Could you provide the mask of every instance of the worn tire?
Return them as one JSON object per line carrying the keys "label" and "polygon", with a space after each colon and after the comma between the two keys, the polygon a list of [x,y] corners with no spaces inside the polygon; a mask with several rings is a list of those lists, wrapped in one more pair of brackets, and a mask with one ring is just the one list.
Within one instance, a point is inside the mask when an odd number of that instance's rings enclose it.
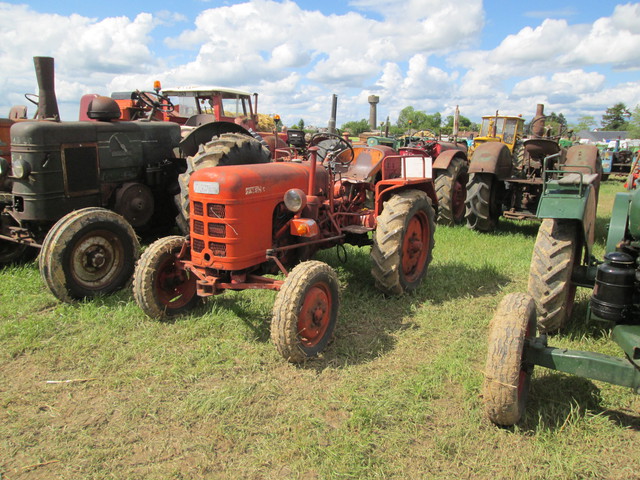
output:
{"label": "worn tire", "polygon": [[39,265],[42,278],[54,296],[64,302],[111,293],[123,287],[130,281],[139,252],[139,244],[133,228],[123,217],[109,210],[91,207],[73,212],[64,217],[49,231],[43,243]]}
{"label": "worn tire", "polygon": [[222,166],[265,163],[270,162],[270,152],[257,140],[250,136],[238,133],[226,133],[214,138],[205,145],[201,145],[197,154],[187,158],[187,168],[185,172],[179,175],[178,180],[181,192],[174,198],[179,212],[176,221],[180,229],[186,236],[189,232],[189,183],[192,173],[203,168]]}
{"label": "worn tire", "polygon": [[429,198],[424,192],[417,190],[405,190],[390,197],[383,205],[383,212],[378,216],[376,232],[374,232],[371,253],[372,267],[371,271],[376,287],[385,293],[399,295],[417,288],[422,280],[432,259],[432,251],[435,244],[434,235],[435,230],[434,211]]}
{"label": "worn tire", "polygon": [[466,217],[467,227],[473,230],[484,232],[488,232],[492,231],[496,228],[500,214],[500,205],[497,198],[498,196],[499,180],[493,175],[488,173],[475,173],[470,175],[469,181],[467,185],[466,208],[465,219]]}
{"label": "worn tire", "polygon": [[307,261],[298,265],[289,273],[277,295],[273,310],[273,316],[271,326],[271,338],[279,353],[289,362],[298,363],[315,356],[324,350],[333,335],[339,307],[339,283],[335,271],[325,263],[317,261]]}
{"label": "worn tire", "polygon": [[197,294],[196,276],[191,275],[189,271],[177,269],[175,265],[176,256],[182,248],[186,240],[180,236],[170,236],[159,239],[148,247],[142,255],[136,266],[133,284],[133,295],[137,304],[149,317],[159,319],[186,313],[194,308],[201,302],[201,298]]}
{"label": "worn tire", "polygon": [[468,164],[463,158],[453,158],[447,169],[437,176],[434,181],[438,202],[437,222],[446,225],[454,225],[462,223],[465,217],[466,186],[468,181]]}
{"label": "worn tire", "polygon": [[538,327],[541,332],[549,332],[557,330],[565,325],[567,320],[571,315],[577,286],[570,281],[574,268],[580,261],[579,253],[581,244],[578,229],[578,224],[572,221],[552,219],[544,219],[539,229],[533,252],[529,275],[528,292],[535,299],[538,316]]}
{"label": "worn tire", "polygon": [[525,340],[535,338],[536,320],[536,312],[534,300],[526,293],[513,293],[504,297],[498,307],[490,325],[487,356],[484,374],[483,397],[486,415],[493,423],[503,426],[511,426],[520,420],[524,412],[530,384],[530,378],[533,371],[533,365],[527,365],[523,363]]}

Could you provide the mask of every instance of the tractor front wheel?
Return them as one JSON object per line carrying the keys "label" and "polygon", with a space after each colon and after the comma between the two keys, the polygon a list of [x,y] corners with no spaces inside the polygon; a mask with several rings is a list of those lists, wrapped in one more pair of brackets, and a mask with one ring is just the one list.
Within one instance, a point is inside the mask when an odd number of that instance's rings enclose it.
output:
{"label": "tractor front wheel", "polygon": [[39,263],[41,276],[53,295],[64,302],[111,293],[123,287],[131,278],[139,252],[139,244],[133,228],[123,217],[109,210],[91,207],[70,213],[64,217],[49,231],[43,243]]}
{"label": "tractor front wheel", "polygon": [[469,181],[467,185],[466,204],[466,215],[467,227],[471,229],[483,232],[493,231],[497,225],[500,214],[500,203],[498,197],[499,180],[493,174],[487,173],[475,173],[470,175]]}
{"label": "tractor front wheel", "polygon": [[434,181],[438,202],[438,214],[437,219],[438,223],[446,225],[455,225],[463,222],[465,214],[466,187],[468,180],[468,166],[466,161],[461,158],[453,158],[447,169],[437,176]]}
{"label": "tractor front wheel", "polygon": [[425,274],[432,259],[432,251],[434,246],[435,214],[429,198],[424,192],[417,190],[407,190],[394,195],[384,203],[382,212],[378,218],[371,251],[372,266],[371,273],[375,280],[376,287],[385,293],[398,295],[417,288]]}
{"label": "tractor front wheel", "polygon": [[276,298],[271,326],[271,338],[279,353],[289,362],[298,363],[315,356],[324,350],[333,335],[339,307],[339,283],[335,271],[325,263],[317,261],[306,261],[295,267],[286,278]]}
{"label": "tractor front wheel", "polygon": [[176,256],[180,251],[186,241],[185,237],[177,236],[171,236],[157,240],[143,253],[135,269],[133,285],[133,295],[137,304],[149,317],[159,319],[186,313],[194,308],[201,302],[201,298],[197,294],[196,277],[187,270],[178,267]]}
{"label": "tractor front wheel", "polygon": [[[25,244],[17,243],[5,240],[0,240],[0,265],[18,263],[25,260],[29,255],[29,251],[33,250],[33,248]],[[34,256],[30,258],[35,258],[35,254]]]}
{"label": "tractor front wheel", "polygon": [[528,394],[533,366],[524,363],[525,341],[535,338],[536,326],[536,310],[534,300],[526,293],[513,293],[505,296],[499,305],[493,318],[490,327],[483,393],[486,414],[493,423],[503,426],[511,426],[518,422],[523,415]]}
{"label": "tractor front wheel", "polygon": [[535,299],[539,320],[538,326],[541,332],[552,332],[564,326],[571,315],[576,291],[576,285],[572,283],[571,278],[574,268],[580,264],[581,241],[576,222],[553,219],[544,219],[539,229],[533,252],[528,283],[528,292]]}

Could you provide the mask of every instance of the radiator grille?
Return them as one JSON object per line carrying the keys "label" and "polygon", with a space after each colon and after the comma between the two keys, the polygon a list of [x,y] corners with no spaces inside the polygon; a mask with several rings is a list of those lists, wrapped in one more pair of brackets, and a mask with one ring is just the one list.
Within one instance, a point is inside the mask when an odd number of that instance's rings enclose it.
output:
{"label": "radiator grille", "polygon": [[200,235],[204,235],[204,222],[203,222],[199,220],[194,220],[193,225],[193,229],[194,233]]}
{"label": "radiator grille", "polygon": [[195,252],[202,252],[204,249],[204,241],[200,239],[194,238],[192,240],[192,247]]}
{"label": "radiator grille", "polygon": [[226,257],[226,244],[219,243],[215,242],[209,242],[209,248],[212,252],[214,256],[221,257]]}
{"label": "radiator grille", "polygon": [[207,214],[209,217],[218,218],[225,218],[225,205],[221,204],[208,204],[207,207]]}
{"label": "radiator grille", "polygon": [[210,223],[208,225],[208,235],[211,237],[225,238],[226,236],[226,224]]}
{"label": "radiator grille", "polygon": [[202,216],[203,214],[203,204],[200,202],[196,202],[198,201],[194,202],[193,203],[193,214],[195,215]]}

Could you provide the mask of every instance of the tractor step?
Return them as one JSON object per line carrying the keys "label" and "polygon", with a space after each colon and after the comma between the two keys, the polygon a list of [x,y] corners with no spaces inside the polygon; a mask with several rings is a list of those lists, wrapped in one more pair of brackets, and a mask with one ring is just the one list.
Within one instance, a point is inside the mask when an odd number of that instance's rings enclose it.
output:
{"label": "tractor step", "polygon": [[342,227],[342,231],[345,232],[356,234],[361,234],[369,232],[374,230],[374,229],[359,225],[347,225],[349,226]]}

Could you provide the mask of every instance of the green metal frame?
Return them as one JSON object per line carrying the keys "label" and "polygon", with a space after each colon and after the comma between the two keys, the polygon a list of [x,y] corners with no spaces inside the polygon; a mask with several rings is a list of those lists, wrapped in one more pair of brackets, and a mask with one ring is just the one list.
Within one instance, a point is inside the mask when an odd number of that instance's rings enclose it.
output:
{"label": "green metal frame", "polygon": [[523,360],[524,365],[538,365],[547,368],[591,379],[631,388],[637,393],[640,393],[640,334],[640,325],[619,325],[613,328],[613,338],[623,349],[629,358],[617,357],[591,352],[572,350],[547,346],[547,337],[544,335],[531,340],[525,345]]}

